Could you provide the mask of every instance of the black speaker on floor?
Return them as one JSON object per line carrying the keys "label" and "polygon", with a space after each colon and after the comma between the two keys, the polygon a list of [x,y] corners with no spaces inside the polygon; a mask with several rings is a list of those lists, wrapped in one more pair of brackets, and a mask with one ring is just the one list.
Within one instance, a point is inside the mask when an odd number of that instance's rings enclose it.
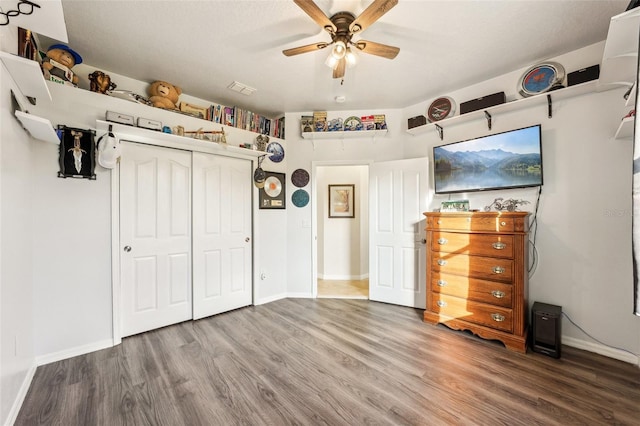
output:
{"label": "black speaker on floor", "polygon": [[531,324],[532,330],[531,337],[532,341],[531,347],[533,351],[547,355],[556,358],[560,358],[561,354],[561,322],[562,308],[559,306],[538,302],[534,302],[532,309],[532,319]]}

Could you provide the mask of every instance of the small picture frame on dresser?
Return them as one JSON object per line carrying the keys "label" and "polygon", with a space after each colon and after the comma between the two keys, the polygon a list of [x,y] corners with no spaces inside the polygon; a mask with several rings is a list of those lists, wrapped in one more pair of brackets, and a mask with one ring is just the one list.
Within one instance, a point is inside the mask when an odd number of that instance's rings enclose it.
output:
{"label": "small picture frame on dresser", "polygon": [[459,200],[457,201],[445,201],[441,202],[441,206],[440,211],[443,212],[469,212],[469,200]]}

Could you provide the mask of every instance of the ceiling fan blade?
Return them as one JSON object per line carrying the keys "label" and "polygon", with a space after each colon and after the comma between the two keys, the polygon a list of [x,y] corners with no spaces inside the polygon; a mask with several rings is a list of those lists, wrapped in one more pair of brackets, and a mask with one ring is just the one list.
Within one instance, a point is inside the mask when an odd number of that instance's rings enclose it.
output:
{"label": "ceiling fan blade", "polygon": [[321,9],[311,0],[294,0],[295,5],[296,4],[306,13],[319,25],[333,35],[337,29],[336,27]]}
{"label": "ceiling fan blade", "polygon": [[333,78],[335,79],[344,77],[346,66],[346,60],[343,56],[343,58],[339,60],[333,71]]}
{"label": "ceiling fan blade", "polygon": [[349,31],[352,33],[356,33],[364,30],[386,13],[393,7],[398,4],[398,0],[373,0],[375,1],[350,24]]}
{"label": "ceiling fan blade", "polygon": [[300,54],[314,51],[322,49],[328,46],[330,44],[323,42],[314,43],[309,45],[301,46],[289,49],[283,50],[283,54],[286,56],[292,56]]}
{"label": "ceiling fan blade", "polygon": [[400,50],[398,47],[391,46],[374,42],[364,40],[360,40],[354,43],[354,44],[357,49],[366,53],[382,57],[389,59],[394,59],[398,54]]}

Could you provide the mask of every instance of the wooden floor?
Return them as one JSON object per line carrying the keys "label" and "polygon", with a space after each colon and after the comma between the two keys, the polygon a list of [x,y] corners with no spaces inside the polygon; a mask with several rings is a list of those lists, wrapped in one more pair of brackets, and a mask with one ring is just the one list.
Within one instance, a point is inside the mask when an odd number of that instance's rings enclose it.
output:
{"label": "wooden floor", "polygon": [[318,298],[341,298],[364,299],[369,299],[369,279],[357,280],[326,280],[318,279],[317,284]]}
{"label": "wooden floor", "polygon": [[564,346],[560,361],[536,353],[520,354],[506,350],[500,343],[481,340],[466,333],[422,323],[420,310],[361,300],[329,299],[286,299],[259,306],[246,308],[202,320],[188,322],[128,338],[116,347],[39,367],[17,420],[16,425],[285,425],[294,424],[352,425],[375,424],[432,425],[466,424],[497,425],[561,425],[640,424],[640,370],[635,366]]}

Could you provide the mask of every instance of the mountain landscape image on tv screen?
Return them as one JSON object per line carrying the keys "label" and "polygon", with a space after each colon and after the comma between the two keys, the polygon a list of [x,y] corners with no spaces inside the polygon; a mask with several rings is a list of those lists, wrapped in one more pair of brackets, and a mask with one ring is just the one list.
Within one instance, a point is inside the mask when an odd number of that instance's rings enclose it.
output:
{"label": "mountain landscape image on tv screen", "polygon": [[539,125],[529,127],[436,147],[434,149],[434,165],[435,193],[448,193],[539,186],[543,183],[542,172],[541,133]]}

